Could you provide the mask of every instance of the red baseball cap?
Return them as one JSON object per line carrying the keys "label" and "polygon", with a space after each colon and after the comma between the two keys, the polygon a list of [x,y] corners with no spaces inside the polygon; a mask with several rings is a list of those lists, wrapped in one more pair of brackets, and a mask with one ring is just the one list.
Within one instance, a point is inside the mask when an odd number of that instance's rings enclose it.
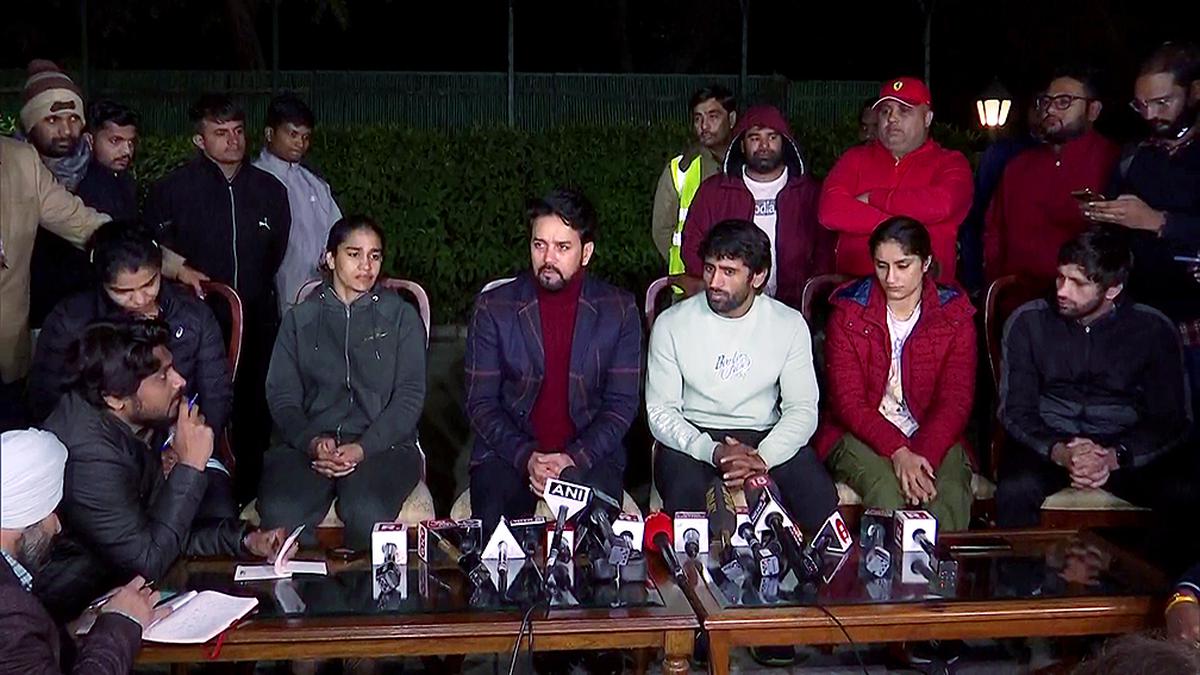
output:
{"label": "red baseball cap", "polygon": [[928,88],[921,79],[913,77],[900,77],[884,82],[881,87],[879,98],[872,107],[876,107],[886,100],[894,100],[910,107],[921,105],[931,105],[931,96]]}

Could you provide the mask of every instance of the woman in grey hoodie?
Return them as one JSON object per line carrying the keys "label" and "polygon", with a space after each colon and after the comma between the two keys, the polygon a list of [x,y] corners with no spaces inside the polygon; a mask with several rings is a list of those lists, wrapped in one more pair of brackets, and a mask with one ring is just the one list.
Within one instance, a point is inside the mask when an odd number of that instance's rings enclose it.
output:
{"label": "woman in grey hoodie", "polygon": [[417,311],[397,293],[379,285],[385,235],[375,222],[364,216],[349,216],[336,221],[329,234],[323,264],[324,284],[286,314],[273,351],[266,383],[267,398],[274,424],[274,446],[266,453],[258,506],[264,526],[292,528],[305,523],[303,542],[315,545],[315,530],[336,497],[338,516],[345,522],[345,545],[358,550],[368,548],[373,523],[394,520],[421,476],[424,461],[416,443],[416,431],[425,396],[425,330]]}

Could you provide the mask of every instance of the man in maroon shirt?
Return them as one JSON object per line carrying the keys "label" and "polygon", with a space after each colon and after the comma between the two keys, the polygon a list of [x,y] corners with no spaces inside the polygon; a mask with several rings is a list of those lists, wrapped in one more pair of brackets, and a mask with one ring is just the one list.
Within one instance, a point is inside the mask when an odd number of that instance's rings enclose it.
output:
{"label": "man in maroon shirt", "polygon": [[1035,101],[1042,143],[1021,153],[1008,164],[990,206],[985,220],[985,277],[989,283],[1002,276],[1016,274],[1029,283],[1049,286],[1057,274],[1057,253],[1061,246],[1086,229],[1090,225],[1079,209],[1080,200],[1072,194],[1090,192],[1097,200],[1113,172],[1121,149],[1095,131],[1093,126],[1102,109],[1092,72],[1084,68],[1063,68],[1058,71]]}
{"label": "man in maroon shirt", "polygon": [[532,203],[528,211],[532,270],[479,296],[470,323],[465,361],[468,416],[476,437],[471,459],[470,480],[472,511],[489,534],[503,514],[510,519],[531,514],[548,478],[558,478],[570,468],[571,478],[590,485],[617,499],[621,497],[626,454],[622,440],[637,413],[640,397],[642,335],[639,315],[632,295],[585,273],[595,249],[596,213],[591,204],[578,191],[558,190]]}

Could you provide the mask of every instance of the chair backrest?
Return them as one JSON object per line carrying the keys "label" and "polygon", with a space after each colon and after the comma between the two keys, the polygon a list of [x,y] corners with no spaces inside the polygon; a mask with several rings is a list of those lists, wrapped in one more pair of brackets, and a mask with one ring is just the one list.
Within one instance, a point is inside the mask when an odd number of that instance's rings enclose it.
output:
{"label": "chair backrest", "polygon": [[[243,339],[243,306],[240,297],[234,289],[223,283],[205,280],[202,284],[206,302],[213,310],[223,331],[227,331],[226,338],[226,353],[231,381],[236,381]],[[217,442],[216,455],[232,476],[236,468],[236,457],[232,450],[230,430],[226,426]]]}
{"label": "chair backrest", "polygon": [[[651,330],[658,312],[660,311],[659,304],[659,298],[664,292],[670,288],[670,281],[669,277],[660,277],[651,283],[646,290],[645,298],[644,313],[647,332]],[[669,298],[666,304],[669,307]]]}
{"label": "chair backrest", "polygon": [[427,347],[428,347],[431,324],[431,308],[428,295],[422,286],[412,280],[385,278],[382,282],[383,286],[402,294],[407,293],[415,299],[418,311],[425,329]]}
{"label": "chair backrest", "polygon": [[[647,331],[651,330],[658,313],[670,307],[675,303],[692,296],[703,286],[689,286],[682,284],[672,284],[669,277],[662,277],[657,279],[649,285],[646,292],[644,313]],[[669,289],[672,293],[666,293]]]}
{"label": "chair backrest", "polygon": [[487,292],[516,280],[516,276],[512,277],[509,277],[497,279],[487,282],[480,291],[480,294]]}
{"label": "chair backrest", "polygon": [[828,304],[829,297],[838,286],[849,281],[852,277],[842,274],[823,274],[809,278],[805,284],[802,292],[801,307],[801,313],[810,324],[816,318],[813,311],[818,311],[824,306]]}
{"label": "chair backrest", "polygon": [[243,338],[243,308],[241,298],[234,289],[223,283],[212,281],[203,281],[202,288],[206,297],[206,302],[211,305],[216,302],[223,303],[224,307],[213,307],[214,311],[219,317],[226,316],[229,320],[226,338],[226,352],[231,380],[236,380]]}
{"label": "chair backrest", "polygon": [[[397,279],[384,277],[379,281],[384,288],[396,291],[402,295],[406,294],[411,296],[414,300],[425,330],[426,344],[428,348],[431,326],[431,306],[427,292],[416,282],[404,279]],[[324,282],[321,278],[306,281],[300,288],[297,294],[296,303],[302,302]]]}
{"label": "chair backrest", "polygon": [[302,302],[315,290],[320,287],[324,280],[320,278],[315,278],[307,281],[298,289],[297,295],[295,300],[295,304],[298,304]]}
{"label": "chair backrest", "polygon": [[1049,289],[1045,284],[1031,283],[1012,274],[997,279],[989,285],[985,296],[984,319],[985,340],[989,367],[993,380],[993,386],[998,396],[998,390],[1002,367],[1002,343],[1004,326],[1011,314],[1024,303],[1042,296]]}
{"label": "chair backrest", "polygon": [[825,274],[812,277],[805,283],[802,293],[801,312],[808,325],[812,342],[813,363],[821,390],[825,392],[826,373],[824,348],[827,322],[832,311],[832,305],[829,300],[832,293],[837,287],[851,279],[849,275],[837,274]]}

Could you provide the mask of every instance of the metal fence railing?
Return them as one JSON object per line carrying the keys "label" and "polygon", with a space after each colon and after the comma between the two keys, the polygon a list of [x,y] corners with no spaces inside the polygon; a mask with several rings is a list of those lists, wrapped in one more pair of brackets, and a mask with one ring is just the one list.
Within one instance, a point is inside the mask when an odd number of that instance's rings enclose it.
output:
{"label": "metal fence railing", "polygon": [[[502,126],[507,123],[507,81],[505,73],[460,73],[321,71],[279,71],[278,88],[297,92],[311,104],[322,126],[394,125],[446,129],[473,127]],[[695,88],[717,81],[735,90],[738,78],[733,75],[585,74],[517,73],[514,83],[515,126],[532,131],[569,124],[605,125],[687,120],[686,101]],[[186,130],[188,105],[201,91],[229,91],[245,106],[252,123],[260,123],[273,88],[271,72],[215,71],[92,71],[89,96],[119,99],[139,111],[145,132],[174,133]],[[877,83],[858,81],[791,81],[771,76],[750,76],[744,100],[769,102],[781,107],[788,116],[818,125],[854,117],[861,102],[877,92]],[[0,69],[0,112],[12,114],[19,110],[25,72]]]}

